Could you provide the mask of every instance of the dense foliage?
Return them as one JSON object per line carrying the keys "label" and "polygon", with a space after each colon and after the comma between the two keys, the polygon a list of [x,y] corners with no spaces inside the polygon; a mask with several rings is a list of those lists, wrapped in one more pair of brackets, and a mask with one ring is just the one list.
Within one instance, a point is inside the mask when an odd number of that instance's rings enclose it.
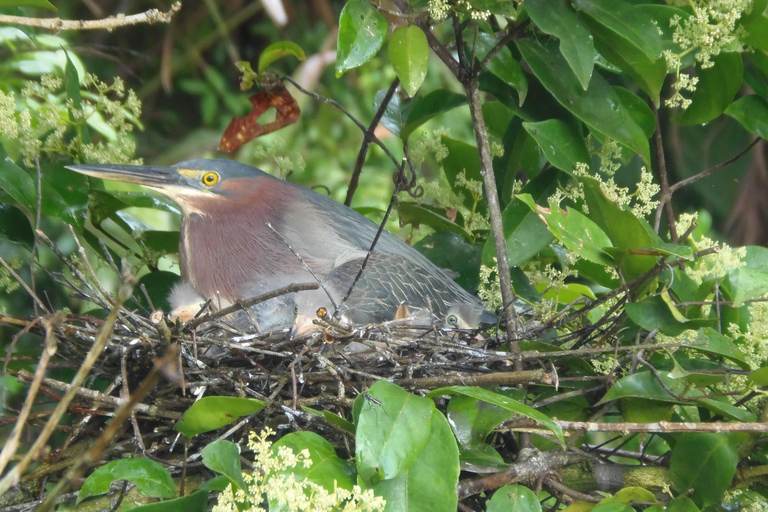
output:
{"label": "dense foliage", "polygon": [[[162,510],[206,510],[216,498],[216,510],[483,510],[628,512],[763,509],[768,501],[768,401],[768,249],[742,244],[764,242],[761,199],[766,191],[763,139],[768,137],[768,0],[403,0],[312,3],[324,25],[303,12],[278,31],[279,17],[210,2],[194,17],[208,33],[173,52],[171,35],[157,46],[157,27],[114,26],[115,33],[156,35],[121,47],[153,62],[143,84],[97,54],[102,40],[77,31],[58,34],[11,24],[24,8],[53,9],[46,0],[0,2],[0,340],[6,355],[3,408],[5,447],[0,454],[0,495],[15,486],[3,506],[44,497],[44,509],[80,482],[78,501],[125,492],[127,480],[140,495],[163,499]],[[388,224],[500,314],[500,325],[481,332],[412,333],[401,347],[375,346],[388,368],[323,355],[309,342],[285,363],[275,395],[251,393],[247,380],[279,356],[284,345],[259,345],[261,352],[225,345],[248,369],[222,377],[240,396],[213,396],[206,383],[192,389],[206,396],[192,404],[179,389],[208,370],[198,360],[195,330],[153,323],[144,312],[167,308],[166,294],[177,278],[177,206],[148,192],[90,180],[63,168],[71,163],[147,161],[162,164],[214,154],[232,116],[248,119],[250,93],[271,91],[281,80],[303,110],[296,123],[242,146],[234,156],[291,179],[326,187],[333,196],[386,223],[390,193],[394,208]],[[297,402],[298,383],[320,369],[336,386],[334,401]],[[137,432],[163,434],[157,445],[186,444],[185,464],[152,455]],[[83,418],[121,386],[124,400],[111,402],[113,419],[88,432]],[[73,454],[67,472],[42,456],[45,443],[65,451],[76,440],[92,448]],[[366,341],[367,329],[343,333],[329,324],[322,339],[337,344]],[[44,375],[44,386],[72,382],[50,408],[36,396]],[[81,386],[101,396],[88,408],[68,405]],[[21,437],[33,415],[48,422],[39,436]],[[114,451],[123,423],[133,425],[135,440]],[[122,354],[120,384],[102,353]],[[147,395],[166,404],[168,394],[178,397],[165,412],[144,403]],[[191,24],[186,5],[163,22]],[[234,31],[247,20],[259,42]],[[149,395],[163,376],[170,382],[162,393]],[[66,441],[52,434],[61,419]],[[181,89],[166,101],[158,90]],[[46,488],[35,478],[58,482]]]}

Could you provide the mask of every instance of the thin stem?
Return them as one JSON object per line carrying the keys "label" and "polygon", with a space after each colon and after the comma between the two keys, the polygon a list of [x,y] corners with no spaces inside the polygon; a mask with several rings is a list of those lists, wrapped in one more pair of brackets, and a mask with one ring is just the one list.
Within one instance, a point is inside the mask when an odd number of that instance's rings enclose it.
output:
{"label": "thin stem", "polygon": [[350,181],[344,204],[350,207],[355,192],[358,186],[359,180],[369,147],[374,138],[375,130],[379,124],[400,82],[398,78],[395,78],[383,99],[367,130],[364,131],[364,136]]}

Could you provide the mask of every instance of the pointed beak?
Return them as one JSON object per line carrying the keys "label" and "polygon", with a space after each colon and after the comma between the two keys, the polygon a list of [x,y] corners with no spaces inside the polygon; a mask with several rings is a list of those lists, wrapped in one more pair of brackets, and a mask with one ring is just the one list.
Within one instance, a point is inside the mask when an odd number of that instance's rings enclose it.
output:
{"label": "pointed beak", "polygon": [[165,190],[172,187],[188,186],[176,168],[172,167],[144,166],[116,164],[84,164],[67,166],[68,169],[93,177],[141,185],[160,190]]}

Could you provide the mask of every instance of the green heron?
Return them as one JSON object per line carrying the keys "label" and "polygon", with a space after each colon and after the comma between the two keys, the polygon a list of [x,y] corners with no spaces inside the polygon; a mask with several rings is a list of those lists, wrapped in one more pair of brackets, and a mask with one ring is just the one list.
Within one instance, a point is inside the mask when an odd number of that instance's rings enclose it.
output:
{"label": "green heron", "polygon": [[[73,170],[94,177],[138,184],[160,192],[174,200],[182,210],[179,253],[182,282],[171,294],[172,306],[193,309],[209,298],[215,306],[223,306],[295,283],[320,281],[321,288],[276,298],[256,306],[251,310],[261,330],[290,327],[299,318],[313,318],[320,306],[357,324],[392,320],[402,304],[413,310],[431,312],[438,323],[455,328],[475,328],[482,324],[496,323],[496,316],[483,308],[482,303],[409,245],[387,231],[383,232],[360,278],[346,302],[341,303],[360,269],[378,229],[376,224],[355,211],[307,188],[286,182],[248,165],[225,159],[195,159],[167,167],[97,164],[69,166]],[[422,324],[434,324],[428,314],[420,316]]]}

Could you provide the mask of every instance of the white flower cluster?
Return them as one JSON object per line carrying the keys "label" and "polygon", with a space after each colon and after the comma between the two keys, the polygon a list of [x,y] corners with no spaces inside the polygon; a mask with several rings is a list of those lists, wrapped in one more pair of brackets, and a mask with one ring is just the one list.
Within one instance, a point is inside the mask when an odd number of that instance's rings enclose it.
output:
{"label": "white flower cluster", "polygon": [[275,451],[267,438],[275,433],[269,427],[259,434],[252,432],[247,446],[254,451],[254,472],[242,474],[249,489],[233,491],[231,485],[218,496],[218,503],[213,508],[213,512],[267,512],[263,505],[268,502],[279,503],[286,512],[306,511],[325,512],[378,512],[384,509],[385,501],[382,497],[374,495],[370,489],[364,491],[356,484],[351,491],[336,487],[331,493],[323,487],[307,479],[297,480],[291,469],[300,465],[305,468],[311,467],[312,462],[306,449],[295,455],[290,447],[282,446]]}

